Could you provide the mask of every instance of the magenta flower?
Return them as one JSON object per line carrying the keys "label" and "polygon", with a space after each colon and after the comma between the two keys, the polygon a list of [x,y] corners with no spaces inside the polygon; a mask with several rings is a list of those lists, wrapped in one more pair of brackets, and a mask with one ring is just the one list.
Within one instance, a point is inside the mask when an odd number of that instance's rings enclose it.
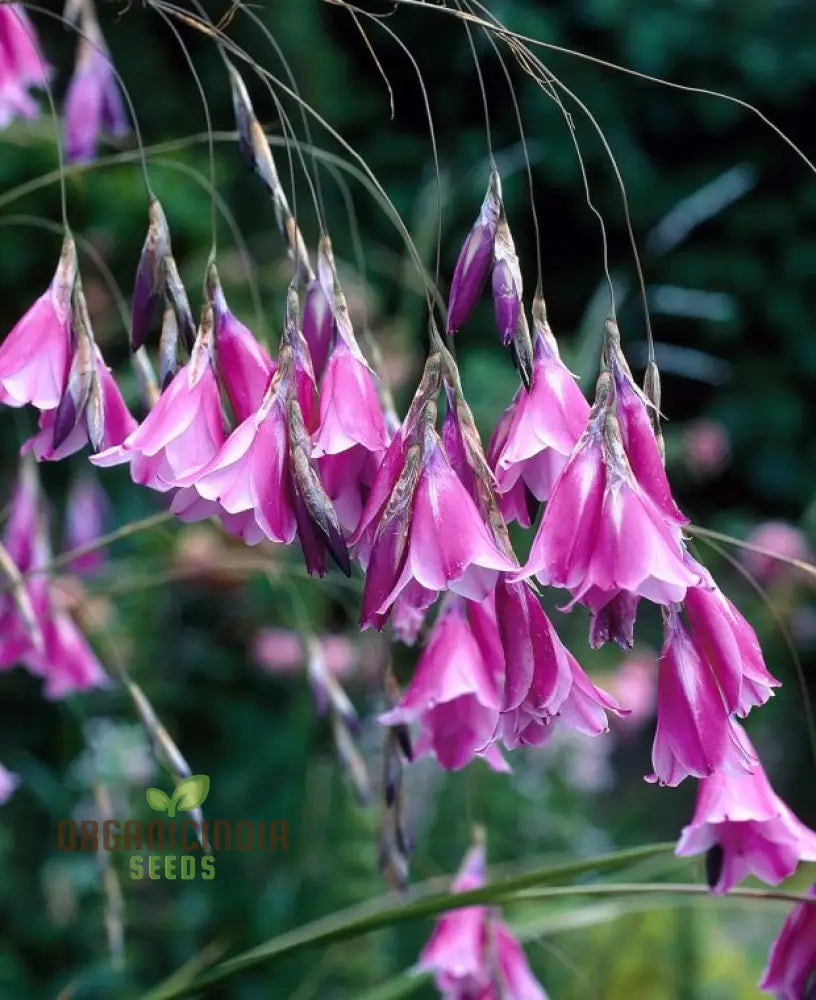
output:
{"label": "magenta flower", "polygon": [[0,805],[5,804],[11,797],[19,785],[20,781],[19,777],[0,764]]}
{"label": "magenta flower", "polygon": [[685,612],[691,627],[692,641],[698,653],[715,677],[727,708],[741,717],[746,716],[752,707],[764,704],[780,684],[768,671],[754,630],[729,600],[725,597],[705,570],[693,563],[694,568],[700,571],[705,585],[689,588],[684,603]]}
{"label": "magenta flower", "polygon": [[[691,824],[684,828],[675,852],[679,856],[691,856],[706,852],[709,884],[714,893],[725,893],[751,874],[771,885],[777,885],[795,871],[799,861],[816,861],[816,833],[801,823],[781,799],[775,794],[761,765],[758,761],[753,773],[735,775],[721,771],[700,781],[695,812]],[[742,738],[748,751],[756,755],[744,732]]]}
{"label": "magenta flower", "polygon": [[666,522],[663,512],[637,484],[622,446],[617,420],[607,409],[608,400],[600,379],[601,397],[592,409],[587,427],[555,483],[524,570],[525,577],[535,574],[542,583],[570,589],[574,602],[603,591],[610,600],[622,591],[663,604],[682,601],[688,587],[698,584],[701,578],[685,564],[679,530]]}
{"label": "magenta flower", "polygon": [[45,682],[44,696],[51,699],[63,698],[76,692],[109,685],[110,680],[84,636],[71,617],[65,612],[52,609],[51,615],[43,621],[42,626],[45,643],[44,653],[32,652],[23,660],[31,672],[44,678]]}
{"label": "magenta flower", "polygon": [[[768,963],[758,986],[763,990],[773,994],[777,1000],[812,1000],[816,986],[816,903],[802,902],[796,905],[788,916],[771,948]],[[816,884],[809,890],[809,895],[816,898]]]}
{"label": "magenta flower", "polygon": [[555,720],[587,735],[597,735],[608,730],[606,711],[626,714],[612,697],[592,684],[575,659],[562,644],[533,591],[526,583],[509,583],[503,577],[496,586],[496,617],[505,666],[505,681],[501,708],[500,733],[505,746],[510,750],[522,745],[541,745],[550,737]]}
{"label": "magenta flower", "polygon": [[[60,698],[74,692],[107,685],[109,680],[101,665],[80,631],[68,614],[59,607],[58,595],[53,595],[47,574],[34,574],[25,584],[25,596],[33,612],[38,634],[36,642],[28,623],[22,620],[9,593],[0,595],[0,668],[22,663],[34,674],[45,679],[45,697]],[[22,474],[14,493],[3,537],[4,546],[22,574],[45,566],[50,562],[51,554],[44,512],[41,508],[36,473],[25,463]]]}
{"label": "magenta flower", "polygon": [[[88,391],[78,408],[72,407],[68,421],[64,420],[65,406],[41,412],[38,433],[23,444],[21,452],[32,451],[39,461],[53,461],[60,460],[82,449],[93,438],[100,452],[118,449],[139,426],[130,413],[112,373],[105,363],[100,352],[94,345],[95,371],[91,376]],[[113,463],[99,461],[100,465]],[[67,388],[63,400],[69,395]]]}
{"label": "magenta flower", "polygon": [[104,467],[130,461],[133,481],[164,492],[180,484],[180,480],[198,471],[213,458],[225,439],[222,410],[211,350],[212,316],[208,307],[209,320],[203,322],[189,362],[178,371],[142,424],[129,435],[122,444],[91,457],[93,463]]}
{"label": "magenta flower", "polygon": [[264,538],[286,544],[293,541],[297,529],[288,470],[288,446],[285,399],[281,390],[282,373],[279,367],[259,409],[240,423],[205,464],[180,480],[179,485],[191,487],[203,500],[214,502],[230,515],[250,514]]}
{"label": "magenta flower", "polygon": [[28,92],[29,88],[42,86],[47,82],[48,70],[40,56],[36,32],[22,4],[12,3],[0,5],[0,128],[6,127],[15,116],[34,118],[37,113],[37,107]]}
{"label": "magenta flower", "polygon": [[80,162],[92,160],[96,154],[100,136],[104,130],[116,137],[121,137],[129,131],[128,121],[110,58],[96,22],[85,23],[86,36],[79,37],[75,68],[65,97],[65,141],[66,155],[69,161]]}
{"label": "magenta flower", "polygon": [[704,779],[722,770],[737,774],[750,774],[758,762],[742,737],[742,732],[732,717],[714,672],[703,659],[682,624],[676,607],[669,607],[664,614],[665,628],[664,643],[659,662],[657,723],[652,752],[653,775],[646,780],[658,780],[662,785],[676,786],[689,775]]}
{"label": "magenta flower", "polygon": [[[586,427],[590,408],[571,374],[560,359],[554,339],[549,340],[538,334],[535,345],[532,387],[529,391],[520,388],[501,420],[491,443],[490,453],[500,492],[505,495],[518,488],[519,482],[538,502],[550,499],[554,484]],[[531,523],[526,502],[520,507],[512,507],[506,512],[527,526]],[[508,505],[503,504],[502,509],[504,513]]]}
{"label": "magenta flower", "polygon": [[[97,478],[84,472],[71,485],[66,505],[65,526],[65,548],[70,551],[96,541],[103,534],[110,515],[110,503]],[[82,573],[92,572],[105,562],[105,549],[97,549],[79,556],[71,562],[69,567],[73,572]]]}
{"label": "magenta flower", "polygon": [[412,581],[432,592],[450,589],[475,601],[482,601],[491,592],[499,571],[512,572],[516,565],[497,549],[472,499],[452,468],[436,431],[431,424],[426,424],[421,443],[408,448],[401,471],[378,522],[368,565],[361,618],[361,627],[382,627],[396,598]]}
{"label": "magenta flower", "polygon": [[493,261],[494,249],[502,207],[500,178],[495,170],[491,170],[488,187],[478,218],[465,241],[456,264],[449,295],[447,315],[447,333],[452,334],[466,322],[481,294]]}
{"label": "magenta flower", "polygon": [[213,290],[213,302],[215,333],[215,350],[218,372],[223,382],[236,421],[241,422],[258,410],[277,366],[248,328],[237,319],[230,311],[220,285],[216,284]]}
{"label": "magenta flower", "polygon": [[670,525],[683,525],[688,523],[688,519],[678,508],[673,499],[662,456],[656,438],[645,398],[634,382],[622,354],[613,348],[609,353],[616,390],[616,410],[623,447],[635,480],[643,492],[653,501]]}
{"label": "magenta flower", "polygon": [[56,409],[61,399],[69,365],[72,314],[71,299],[77,272],[77,260],[74,240],[66,235],[56,273],[48,288],[29,309],[0,344],[0,402],[16,407],[30,403],[42,410]]}
{"label": "magenta flower", "polygon": [[349,342],[338,336],[327,363],[320,393],[320,423],[313,439],[313,457],[319,459],[318,466],[324,486],[337,511],[344,529],[350,534],[358,524],[365,500],[389,443],[388,436],[372,373],[355,342]]}
{"label": "magenta flower", "polygon": [[[532,974],[520,945],[510,930],[492,909],[477,905],[453,910],[437,919],[436,926],[420,956],[417,969],[434,973],[434,983],[445,1000],[547,1000],[545,993]],[[455,892],[467,892],[483,887],[485,880],[485,854],[483,842],[468,851],[451,889]]]}
{"label": "magenta flower", "polygon": [[501,656],[489,602],[479,605],[455,595],[448,595],[431,630],[427,644],[420,657],[410,684],[395,707],[378,718],[381,723],[389,726],[419,722],[420,734],[414,746],[415,755],[433,754],[443,768],[459,771],[476,756],[482,757],[491,768],[498,771],[510,770],[494,743],[500,705],[499,678],[495,672]]}

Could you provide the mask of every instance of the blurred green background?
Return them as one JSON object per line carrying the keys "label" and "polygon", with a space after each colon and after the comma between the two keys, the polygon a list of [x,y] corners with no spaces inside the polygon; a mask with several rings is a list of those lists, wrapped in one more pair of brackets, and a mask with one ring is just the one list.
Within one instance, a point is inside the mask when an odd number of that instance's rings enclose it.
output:
{"label": "blurred green background", "polygon": [[[126,972],[111,968],[104,931],[105,899],[94,857],[57,852],[56,821],[93,815],[92,783],[105,781],[118,815],[147,817],[144,787],[170,783],[154,766],[126,695],[119,688],[55,704],[42,700],[39,681],[18,669],[0,676],[0,758],[23,782],[0,816],[0,998],[130,997],[167,975],[213,941],[234,951],[385,890],[376,862],[377,810],[358,807],[335,756],[329,724],[316,716],[303,671],[278,676],[255,663],[252,643],[261,628],[299,629],[355,636],[361,578],[305,580],[299,553],[264,549],[270,573],[235,568],[242,551],[209,527],[173,524],[115,545],[106,565],[89,581],[81,616],[103,659],[120,656],[143,688],[196,772],[210,774],[209,817],[286,819],[291,835],[287,853],[223,853],[214,882],[133,882],[117,857],[124,895]],[[679,502],[696,523],[743,538],[767,521],[791,522],[816,544],[814,271],[816,267],[816,185],[812,173],[759,119],[732,103],[634,79],[571,56],[538,49],[549,69],[589,106],[617,159],[644,264],[663,388],[668,463]],[[693,809],[693,781],[668,791],[645,784],[654,721],[648,717],[596,741],[562,739],[540,752],[513,754],[511,776],[493,775],[480,761],[451,776],[424,760],[408,769],[408,807],[415,838],[412,881],[455,870],[476,821],[487,825],[490,861],[517,863],[675,838]],[[490,11],[520,33],[700,88],[725,91],[757,106],[795,141],[813,153],[812,108],[816,99],[816,11],[806,0],[587,0],[581,3],[491,2]],[[621,904],[538,907],[509,915],[528,930],[530,963],[553,998],[750,998],[785,906],[705,905],[671,908]],[[347,11],[315,0],[271,0],[253,6],[284,52],[303,96],[357,150],[385,187],[432,270],[436,235],[436,181],[422,94],[409,59],[380,26],[362,21],[393,91],[394,115],[380,70]],[[130,91],[148,147],[198,135],[183,150],[151,152],[150,177],[168,215],[177,259],[196,310],[210,241],[204,112],[179,44],[154,11],[100,3],[100,18],[113,58]],[[578,160],[561,110],[517,65],[510,65],[533,163],[545,296],[563,355],[590,392],[606,310],[601,233],[585,197]],[[812,759],[794,663],[779,625],[791,636],[813,695],[816,623],[812,584],[785,572],[763,577],[763,598],[734,564],[704,545],[694,547],[758,630],[769,667],[785,686],[747,725],[776,788],[806,823],[816,826]],[[320,170],[329,226],[357,324],[369,322],[402,412],[413,390],[425,347],[425,311],[414,271],[393,224],[363,186],[349,179],[354,220],[334,174]],[[482,105],[465,32],[452,16],[407,7],[384,20],[417,58],[431,104],[439,153],[442,204],[442,292],[483,195],[488,165]],[[47,116],[0,133],[0,330],[6,331],[51,278],[60,238],[23,217],[59,221],[59,189],[54,182],[22,188],[55,168],[52,128]],[[218,261],[230,305],[269,345],[277,343],[288,271],[269,200],[231,143],[217,142],[216,189],[233,216],[243,247],[221,216]],[[249,972],[210,996],[243,999],[361,998],[412,964],[431,928],[426,920]],[[146,224],[146,201],[133,158],[70,175],[67,197],[72,228],[99,252],[128,299]],[[640,371],[645,334],[620,192],[605,149],[580,109],[567,98],[594,205],[604,220],[625,348]],[[535,286],[535,243],[519,133],[505,76],[489,44],[475,34],[487,90],[493,144],[527,289]],[[466,391],[486,441],[516,385],[512,364],[497,342],[487,297],[456,343]],[[100,345],[137,410],[122,319],[96,265],[83,253],[82,272]],[[361,746],[377,781],[381,743],[376,644],[366,643],[348,689],[363,718]],[[233,129],[229,87],[212,41],[182,27],[218,131]],[[112,500],[111,528],[161,509],[161,498],[131,484],[125,470],[113,468],[99,477]],[[608,678],[625,658],[616,649],[590,654],[580,608],[568,617],[552,610],[561,635],[587,668]],[[20,444],[35,426],[32,413],[0,412],[0,506],[6,504]],[[59,24],[34,12],[60,101],[72,64],[75,38]],[[284,75],[274,49],[240,9],[229,24],[229,36],[275,76]],[[66,488],[88,462],[80,455],[40,471],[50,499],[57,546]],[[319,232],[302,171],[295,160],[296,214],[311,247]],[[276,138],[284,134],[267,90],[248,76],[257,112]],[[653,864],[631,876],[699,880],[700,864]],[[659,646],[659,616],[643,611],[636,654],[649,658]],[[399,677],[408,678],[418,652],[401,647],[394,654]],[[315,143],[347,159],[344,150],[313,122]],[[300,139],[304,129],[294,102],[280,95]],[[280,174],[291,195],[287,156],[278,152]],[[217,21],[231,6],[225,1],[205,5]]]}

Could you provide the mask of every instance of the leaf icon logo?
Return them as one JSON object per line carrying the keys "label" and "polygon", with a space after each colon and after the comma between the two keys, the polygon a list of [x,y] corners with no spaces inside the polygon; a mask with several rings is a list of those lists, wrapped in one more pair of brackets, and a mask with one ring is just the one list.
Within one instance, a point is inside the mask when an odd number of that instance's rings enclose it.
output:
{"label": "leaf icon logo", "polygon": [[201,774],[189,776],[178,784],[171,798],[166,793],[159,789],[151,787],[146,789],[146,800],[149,807],[155,811],[167,813],[168,818],[173,818],[178,810],[191,811],[201,806],[208,796],[210,788],[210,779],[208,775]]}

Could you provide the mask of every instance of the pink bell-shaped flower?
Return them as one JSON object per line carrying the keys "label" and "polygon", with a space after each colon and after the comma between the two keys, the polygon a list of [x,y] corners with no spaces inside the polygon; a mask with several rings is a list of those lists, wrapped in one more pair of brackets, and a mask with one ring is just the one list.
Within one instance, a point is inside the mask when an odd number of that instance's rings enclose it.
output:
{"label": "pink bell-shaped flower", "polygon": [[658,714],[652,753],[653,775],[648,778],[670,786],[677,785],[688,776],[706,778],[722,770],[737,774],[751,774],[757,762],[752,749],[744,740],[742,732],[732,716],[713,671],[703,659],[682,624],[676,607],[671,607],[664,613],[665,633],[658,671]]}
{"label": "pink bell-shaped flower", "polygon": [[[759,985],[762,990],[772,994],[776,1000],[813,1000],[816,989],[816,902],[799,902],[788,916],[771,948],[767,965]],[[816,899],[816,884],[810,888],[809,895]]]}
{"label": "pink bell-shaped flower", "polygon": [[5,128],[14,117],[34,118],[37,113],[37,106],[29,94],[29,88],[43,86],[48,80],[48,69],[40,55],[36,32],[22,4],[18,3],[0,4],[0,128]]}
{"label": "pink bell-shaped flower", "polygon": [[[787,806],[773,791],[761,763],[757,763],[751,774],[733,774],[721,771],[700,780],[694,816],[691,823],[684,828],[675,852],[679,856],[691,856],[706,852],[709,885],[714,893],[725,893],[751,874],[771,885],[777,885],[794,872],[800,861],[816,861],[816,833],[800,822]],[[750,753],[756,754],[746,735],[742,732],[742,740]]]}
{"label": "pink bell-shaped flower", "polygon": [[414,746],[415,756],[430,752],[447,770],[460,770],[476,756],[483,757],[488,765],[499,772],[509,770],[498,749],[492,742],[496,729],[500,704],[496,651],[486,644],[480,617],[492,615],[490,609],[452,594],[446,596],[441,610],[431,630],[428,642],[420,657],[410,684],[395,707],[378,719],[385,725],[420,723],[420,734]]}
{"label": "pink bell-shaped flower", "polygon": [[42,410],[55,409],[59,404],[68,372],[70,354],[72,309],[71,302],[77,271],[76,247],[71,236],[65,236],[58,267],[48,288],[29,309],[0,344],[0,401],[14,407],[31,404]]}

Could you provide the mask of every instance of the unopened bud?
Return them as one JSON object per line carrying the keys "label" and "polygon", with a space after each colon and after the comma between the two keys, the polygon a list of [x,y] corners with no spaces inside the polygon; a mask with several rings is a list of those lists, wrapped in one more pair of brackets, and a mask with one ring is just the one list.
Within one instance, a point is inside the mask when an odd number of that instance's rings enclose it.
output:
{"label": "unopened bud", "polygon": [[501,181],[496,170],[491,170],[488,187],[478,218],[466,239],[458,258],[450,288],[447,315],[447,333],[452,334],[464,324],[472,312],[481,294],[493,261],[494,249],[499,221],[502,211]]}
{"label": "unopened bud", "polygon": [[149,202],[149,222],[147,235],[142,249],[137,269],[132,303],[131,324],[131,347],[134,352],[144,344],[152,322],[158,302],[164,290],[165,278],[165,258],[170,252],[170,236],[166,218],[159,200],[154,197]]}
{"label": "unopened bud", "polygon": [[60,447],[81,419],[86,406],[93,376],[95,372],[96,350],[86,301],[82,289],[81,284],[78,280],[74,286],[73,301],[73,326],[75,333],[75,344],[67,383],[55,413],[53,446],[54,450]]}

